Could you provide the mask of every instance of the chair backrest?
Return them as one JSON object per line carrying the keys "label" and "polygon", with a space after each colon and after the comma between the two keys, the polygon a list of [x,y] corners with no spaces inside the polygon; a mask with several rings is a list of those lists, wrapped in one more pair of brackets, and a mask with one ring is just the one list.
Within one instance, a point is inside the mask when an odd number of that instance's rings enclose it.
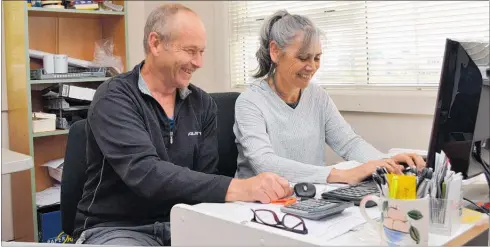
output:
{"label": "chair backrest", "polygon": [[218,110],[217,122],[218,124],[217,132],[218,136],[218,149],[219,155],[218,174],[234,177],[237,167],[237,159],[238,153],[233,130],[235,115],[235,104],[236,100],[240,94],[236,92],[226,92],[224,93],[210,93],[211,96],[217,104]]}
{"label": "chair backrest", "polygon": [[87,179],[86,171],[87,167],[86,150],[86,144],[87,140],[85,127],[86,123],[85,118],[72,124],[69,131],[64,161],[61,185],[60,212],[61,210],[62,228],[67,235],[72,235],[74,228],[74,222],[78,204],[82,196],[84,184]]}

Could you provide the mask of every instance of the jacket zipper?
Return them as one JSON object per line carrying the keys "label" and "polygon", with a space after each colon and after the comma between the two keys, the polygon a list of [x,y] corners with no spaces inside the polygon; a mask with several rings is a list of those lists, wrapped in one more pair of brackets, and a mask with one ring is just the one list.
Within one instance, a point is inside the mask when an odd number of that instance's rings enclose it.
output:
{"label": "jacket zipper", "polygon": [[170,133],[170,144],[173,144],[173,130],[171,130]]}
{"label": "jacket zipper", "polygon": [[173,144],[173,140],[175,128],[176,121],[175,123],[176,118],[175,114],[173,118],[173,119],[170,120],[170,130],[169,134],[170,138],[170,144]]}

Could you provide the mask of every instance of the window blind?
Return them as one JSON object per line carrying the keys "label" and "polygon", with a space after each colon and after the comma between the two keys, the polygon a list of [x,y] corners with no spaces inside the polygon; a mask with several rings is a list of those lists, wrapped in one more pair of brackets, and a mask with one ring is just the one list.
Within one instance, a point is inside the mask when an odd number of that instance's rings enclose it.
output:
{"label": "window blind", "polygon": [[434,85],[438,83],[446,39],[489,41],[489,1],[277,1],[230,1],[229,6],[229,16],[231,31],[230,43],[231,55],[231,79],[233,84],[247,84],[253,80],[251,76],[258,66],[255,55],[259,45],[259,31],[265,20],[277,10],[284,9],[291,13],[308,16],[325,34],[322,41],[323,51],[320,68],[315,75],[314,81],[321,84],[340,85],[355,85],[364,84],[416,86],[425,85]]}

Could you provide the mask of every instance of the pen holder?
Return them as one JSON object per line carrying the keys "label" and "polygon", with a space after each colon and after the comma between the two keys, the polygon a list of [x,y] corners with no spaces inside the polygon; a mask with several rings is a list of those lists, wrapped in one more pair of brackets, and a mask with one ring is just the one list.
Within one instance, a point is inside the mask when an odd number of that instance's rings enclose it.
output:
{"label": "pen holder", "polygon": [[[407,200],[401,199],[394,199],[372,195],[368,195],[362,199],[359,206],[361,213],[368,223],[369,223],[378,231],[381,238],[390,246],[428,246],[429,222],[429,197],[418,199]],[[379,223],[369,217],[366,212],[365,206],[368,201],[375,201],[380,212],[381,218],[381,222]]]}
{"label": "pen holder", "polygon": [[453,235],[459,229],[463,206],[462,200],[449,200],[437,198],[430,198],[430,225],[429,229],[430,233],[438,234],[442,235],[449,236]]}

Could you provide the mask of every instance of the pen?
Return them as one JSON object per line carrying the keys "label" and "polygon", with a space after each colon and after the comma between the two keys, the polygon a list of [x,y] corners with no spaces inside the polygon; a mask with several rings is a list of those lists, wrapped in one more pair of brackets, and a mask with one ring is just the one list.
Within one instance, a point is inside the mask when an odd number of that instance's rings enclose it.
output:
{"label": "pen", "polygon": [[382,184],[382,180],[380,176],[376,173],[374,173],[372,174],[373,180],[374,180],[379,191],[382,196],[385,196],[383,191]]}

